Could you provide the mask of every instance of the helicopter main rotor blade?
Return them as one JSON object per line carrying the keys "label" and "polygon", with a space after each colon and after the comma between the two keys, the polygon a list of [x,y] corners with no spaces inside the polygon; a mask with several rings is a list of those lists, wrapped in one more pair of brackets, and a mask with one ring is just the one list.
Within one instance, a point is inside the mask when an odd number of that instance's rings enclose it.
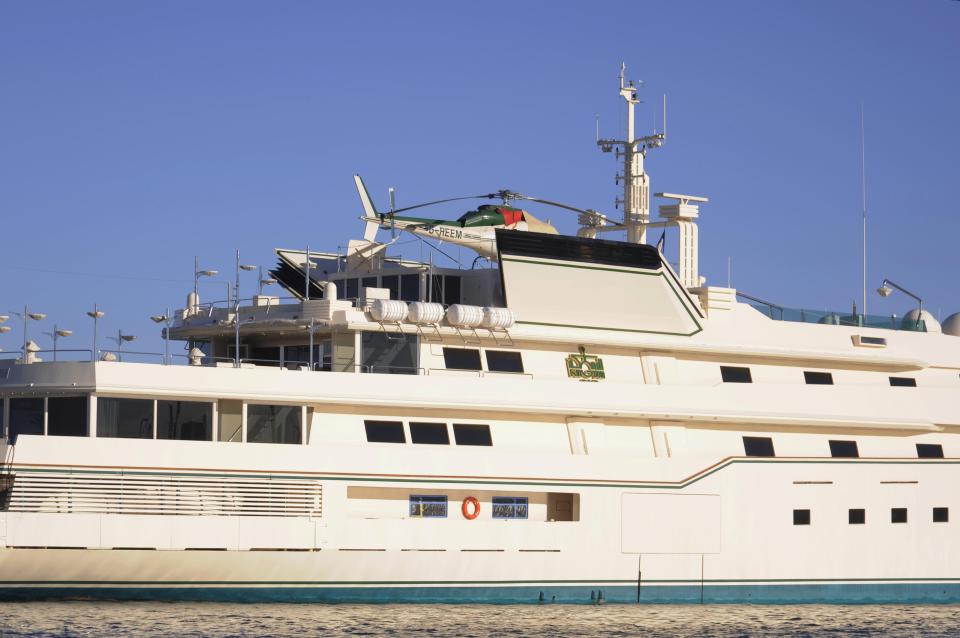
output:
{"label": "helicopter main rotor blade", "polygon": [[438,200],[401,208],[384,213],[386,215],[390,215],[429,206],[449,202],[470,199],[476,199],[491,198],[491,194],[484,194],[482,195],[457,197]]}

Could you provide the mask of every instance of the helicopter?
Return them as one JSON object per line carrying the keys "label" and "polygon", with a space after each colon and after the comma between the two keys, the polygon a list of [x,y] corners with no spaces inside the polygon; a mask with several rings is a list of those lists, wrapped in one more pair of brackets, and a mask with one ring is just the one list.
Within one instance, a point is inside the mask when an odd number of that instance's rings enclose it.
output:
{"label": "helicopter", "polygon": [[[605,223],[607,218],[596,211],[583,209],[552,201],[528,196],[506,189],[491,193],[442,199],[397,209],[394,204],[394,190],[390,189],[390,211],[381,213],[376,208],[360,175],[354,175],[355,182],[365,214],[361,219],[367,223],[363,239],[374,243],[377,229],[389,229],[395,236],[397,230],[409,232],[422,237],[431,238],[470,248],[486,259],[495,259],[497,255],[495,236],[496,229],[558,234],[558,230],[550,223],[540,220],[526,210],[512,206],[511,202],[519,200],[536,202],[579,213],[581,217]],[[465,213],[455,220],[405,216],[400,213],[444,203],[469,199],[501,199],[501,204],[483,204]]]}

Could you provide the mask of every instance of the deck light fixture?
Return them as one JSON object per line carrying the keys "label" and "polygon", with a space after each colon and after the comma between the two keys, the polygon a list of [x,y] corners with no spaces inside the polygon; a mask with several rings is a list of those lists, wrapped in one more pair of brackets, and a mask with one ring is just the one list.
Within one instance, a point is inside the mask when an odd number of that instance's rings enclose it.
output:
{"label": "deck light fixture", "polygon": [[73,332],[72,330],[64,329],[59,329],[55,323],[53,328],[53,332],[46,332],[44,333],[52,338],[53,342],[53,360],[57,362],[57,350],[58,352],[57,343],[59,338],[72,336]]}
{"label": "deck light fixture", "polygon": [[199,264],[199,257],[195,255],[194,282],[194,294],[198,296],[198,285],[200,277],[213,277],[218,274],[218,270],[201,270]]}
{"label": "deck light fixture", "polygon": [[167,307],[164,314],[156,315],[152,315],[149,319],[158,324],[165,324],[165,328],[163,331],[164,342],[165,346],[164,357],[164,365],[168,365],[170,363],[169,358],[169,331],[172,318]]}
{"label": "deck light fixture", "polygon": [[918,303],[917,325],[922,319],[922,311],[923,313],[922,300],[920,297],[892,281],[885,278],[882,282],[881,286],[877,289],[878,294],[883,297],[889,297],[895,289],[915,299]]}
{"label": "deck light fixture", "polygon": [[11,311],[11,314],[17,315],[23,319],[23,348],[24,361],[26,360],[28,337],[28,320],[40,321],[46,317],[46,313],[34,312],[30,312],[27,306],[24,306],[23,312]]}
{"label": "deck light fixture", "polygon": [[97,334],[98,320],[102,318],[105,314],[104,312],[99,310],[98,305],[95,303],[93,311],[86,311],[87,316],[93,319],[94,324],[93,333],[93,349],[91,355],[91,361],[95,361],[97,356]]}

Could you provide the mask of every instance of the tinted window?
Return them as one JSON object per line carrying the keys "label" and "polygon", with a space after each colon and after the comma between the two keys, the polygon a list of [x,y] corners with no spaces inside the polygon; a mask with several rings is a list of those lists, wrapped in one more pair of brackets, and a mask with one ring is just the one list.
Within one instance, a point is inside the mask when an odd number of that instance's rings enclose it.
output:
{"label": "tinted window", "polygon": [[891,523],[907,523],[907,508],[891,508]]}
{"label": "tinted window", "polygon": [[362,288],[378,288],[378,281],[376,277],[365,277],[361,279],[362,283]]}
{"label": "tinted window", "polygon": [[495,351],[487,350],[485,353],[488,370],[494,372],[524,373],[521,352],[499,351]]}
{"label": "tinted window", "polygon": [[726,383],[752,383],[752,378],[750,369],[745,367],[721,366],[721,371],[722,381]]}
{"label": "tinted window", "polygon": [[49,435],[64,436],[88,436],[88,402],[86,397],[49,397],[47,405],[48,415],[47,431]]}
{"label": "tinted window", "polygon": [[848,509],[848,524],[865,524],[865,509]]}
{"label": "tinted window", "polygon": [[829,444],[832,457],[845,458],[855,458],[859,457],[858,449],[856,441],[850,441],[830,440]]}
{"label": "tinted window", "polygon": [[447,517],[447,496],[441,496],[411,495],[409,498],[409,516],[414,517],[425,518],[434,517],[443,518]]}
{"label": "tinted window", "polygon": [[358,279],[346,279],[345,282],[345,298],[350,299],[355,299],[359,297]]}
{"label": "tinted window", "polygon": [[804,371],[804,375],[806,384],[823,385],[832,385],[833,383],[832,373],[824,372]]}
{"label": "tinted window", "polygon": [[492,442],[490,430],[488,425],[466,424],[454,424],[453,426],[456,444],[461,445],[486,446],[491,446]]}
{"label": "tinted window", "polygon": [[418,337],[414,335],[389,335],[383,332],[375,331],[363,331],[361,335],[361,362],[367,372],[381,374],[417,374],[417,367],[419,347]]}
{"label": "tinted window", "polygon": [[153,400],[141,399],[97,398],[97,436],[115,438],[134,438],[149,439],[153,438],[153,410],[154,404]]}
{"label": "tinted window", "polygon": [[528,497],[493,497],[492,502],[492,517],[496,519],[528,519]]}
{"label": "tinted window", "polygon": [[368,442],[406,443],[402,422],[368,420],[364,421],[367,439]]}
{"label": "tinted window", "polygon": [[[459,276],[451,276],[449,275],[444,277],[444,290],[443,303],[447,305],[459,304],[461,299],[461,281]],[[434,299],[434,301],[439,301],[438,299]]]}
{"label": "tinted window", "polygon": [[809,509],[794,509],[793,512],[793,525],[810,525],[811,518]]}
{"label": "tinted window", "polygon": [[423,444],[449,444],[449,434],[445,423],[434,423],[412,422],[409,424],[412,443]]}
{"label": "tinted window", "polygon": [[300,444],[301,440],[301,414],[302,410],[300,406],[247,404],[247,441],[259,443]]}
{"label": "tinted window", "polygon": [[192,440],[212,441],[212,403],[157,400],[157,439]]}
{"label": "tinted window", "polygon": [[947,507],[934,507],[932,511],[933,517],[933,522],[938,523],[944,523],[949,522],[949,511]]}
{"label": "tinted window", "polygon": [[420,278],[419,274],[407,274],[400,277],[401,281],[400,292],[400,299],[406,301],[419,301],[420,297]]}
{"label": "tinted window", "polygon": [[389,290],[390,299],[396,300],[399,299],[399,277],[396,275],[389,275],[387,276],[382,276],[381,279],[382,284],[381,287]]}
{"label": "tinted window", "polygon": [[745,455],[755,457],[775,457],[775,452],[771,437],[753,437],[743,436]]}
{"label": "tinted window", "polygon": [[445,367],[448,369],[467,370],[481,370],[480,351],[475,349],[451,348],[444,347],[443,351]]}
{"label": "tinted window", "polygon": [[943,448],[941,444],[924,444],[918,443],[916,445],[918,458],[944,458]]}
{"label": "tinted window", "polygon": [[18,434],[43,434],[44,414],[44,400],[40,398],[10,398],[9,403],[9,434],[11,441],[15,442]]}
{"label": "tinted window", "polygon": [[915,378],[899,377],[890,377],[889,380],[891,386],[898,387],[916,387],[917,383]]}

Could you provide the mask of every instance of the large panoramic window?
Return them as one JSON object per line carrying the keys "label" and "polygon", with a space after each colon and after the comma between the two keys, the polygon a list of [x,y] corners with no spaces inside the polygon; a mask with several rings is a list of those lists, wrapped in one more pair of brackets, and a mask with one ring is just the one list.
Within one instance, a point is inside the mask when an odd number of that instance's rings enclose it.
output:
{"label": "large panoramic window", "polygon": [[157,400],[157,439],[164,439],[208,441],[212,440],[213,404],[206,402],[198,402]]}
{"label": "large panoramic window", "polygon": [[247,442],[261,443],[296,444],[301,443],[302,410],[301,406],[253,404],[247,404]]}
{"label": "large panoramic window", "polygon": [[10,398],[9,403],[9,439],[15,443],[18,435],[23,434],[37,434],[42,435],[44,430],[44,398]]}
{"label": "large panoramic window", "polygon": [[409,513],[410,517],[423,518],[447,518],[448,500],[446,496],[432,495],[411,495],[409,498]]}
{"label": "large panoramic window", "polygon": [[370,331],[364,331],[361,335],[361,363],[365,372],[385,374],[417,374],[419,343],[418,337],[411,335],[388,335],[384,332]]}
{"label": "large panoramic window", "polygon": [[97,398],[97,436],[112,438],[135,438],[148,439],[153,438],[153,414],[154,404],[153,400],[141,399]]}
{"label": "large panoramic window", "polygon": [[55,436],[88,436],[88,400],[84,395],[77,397],[49,397],[47,401],[47,434]]}

